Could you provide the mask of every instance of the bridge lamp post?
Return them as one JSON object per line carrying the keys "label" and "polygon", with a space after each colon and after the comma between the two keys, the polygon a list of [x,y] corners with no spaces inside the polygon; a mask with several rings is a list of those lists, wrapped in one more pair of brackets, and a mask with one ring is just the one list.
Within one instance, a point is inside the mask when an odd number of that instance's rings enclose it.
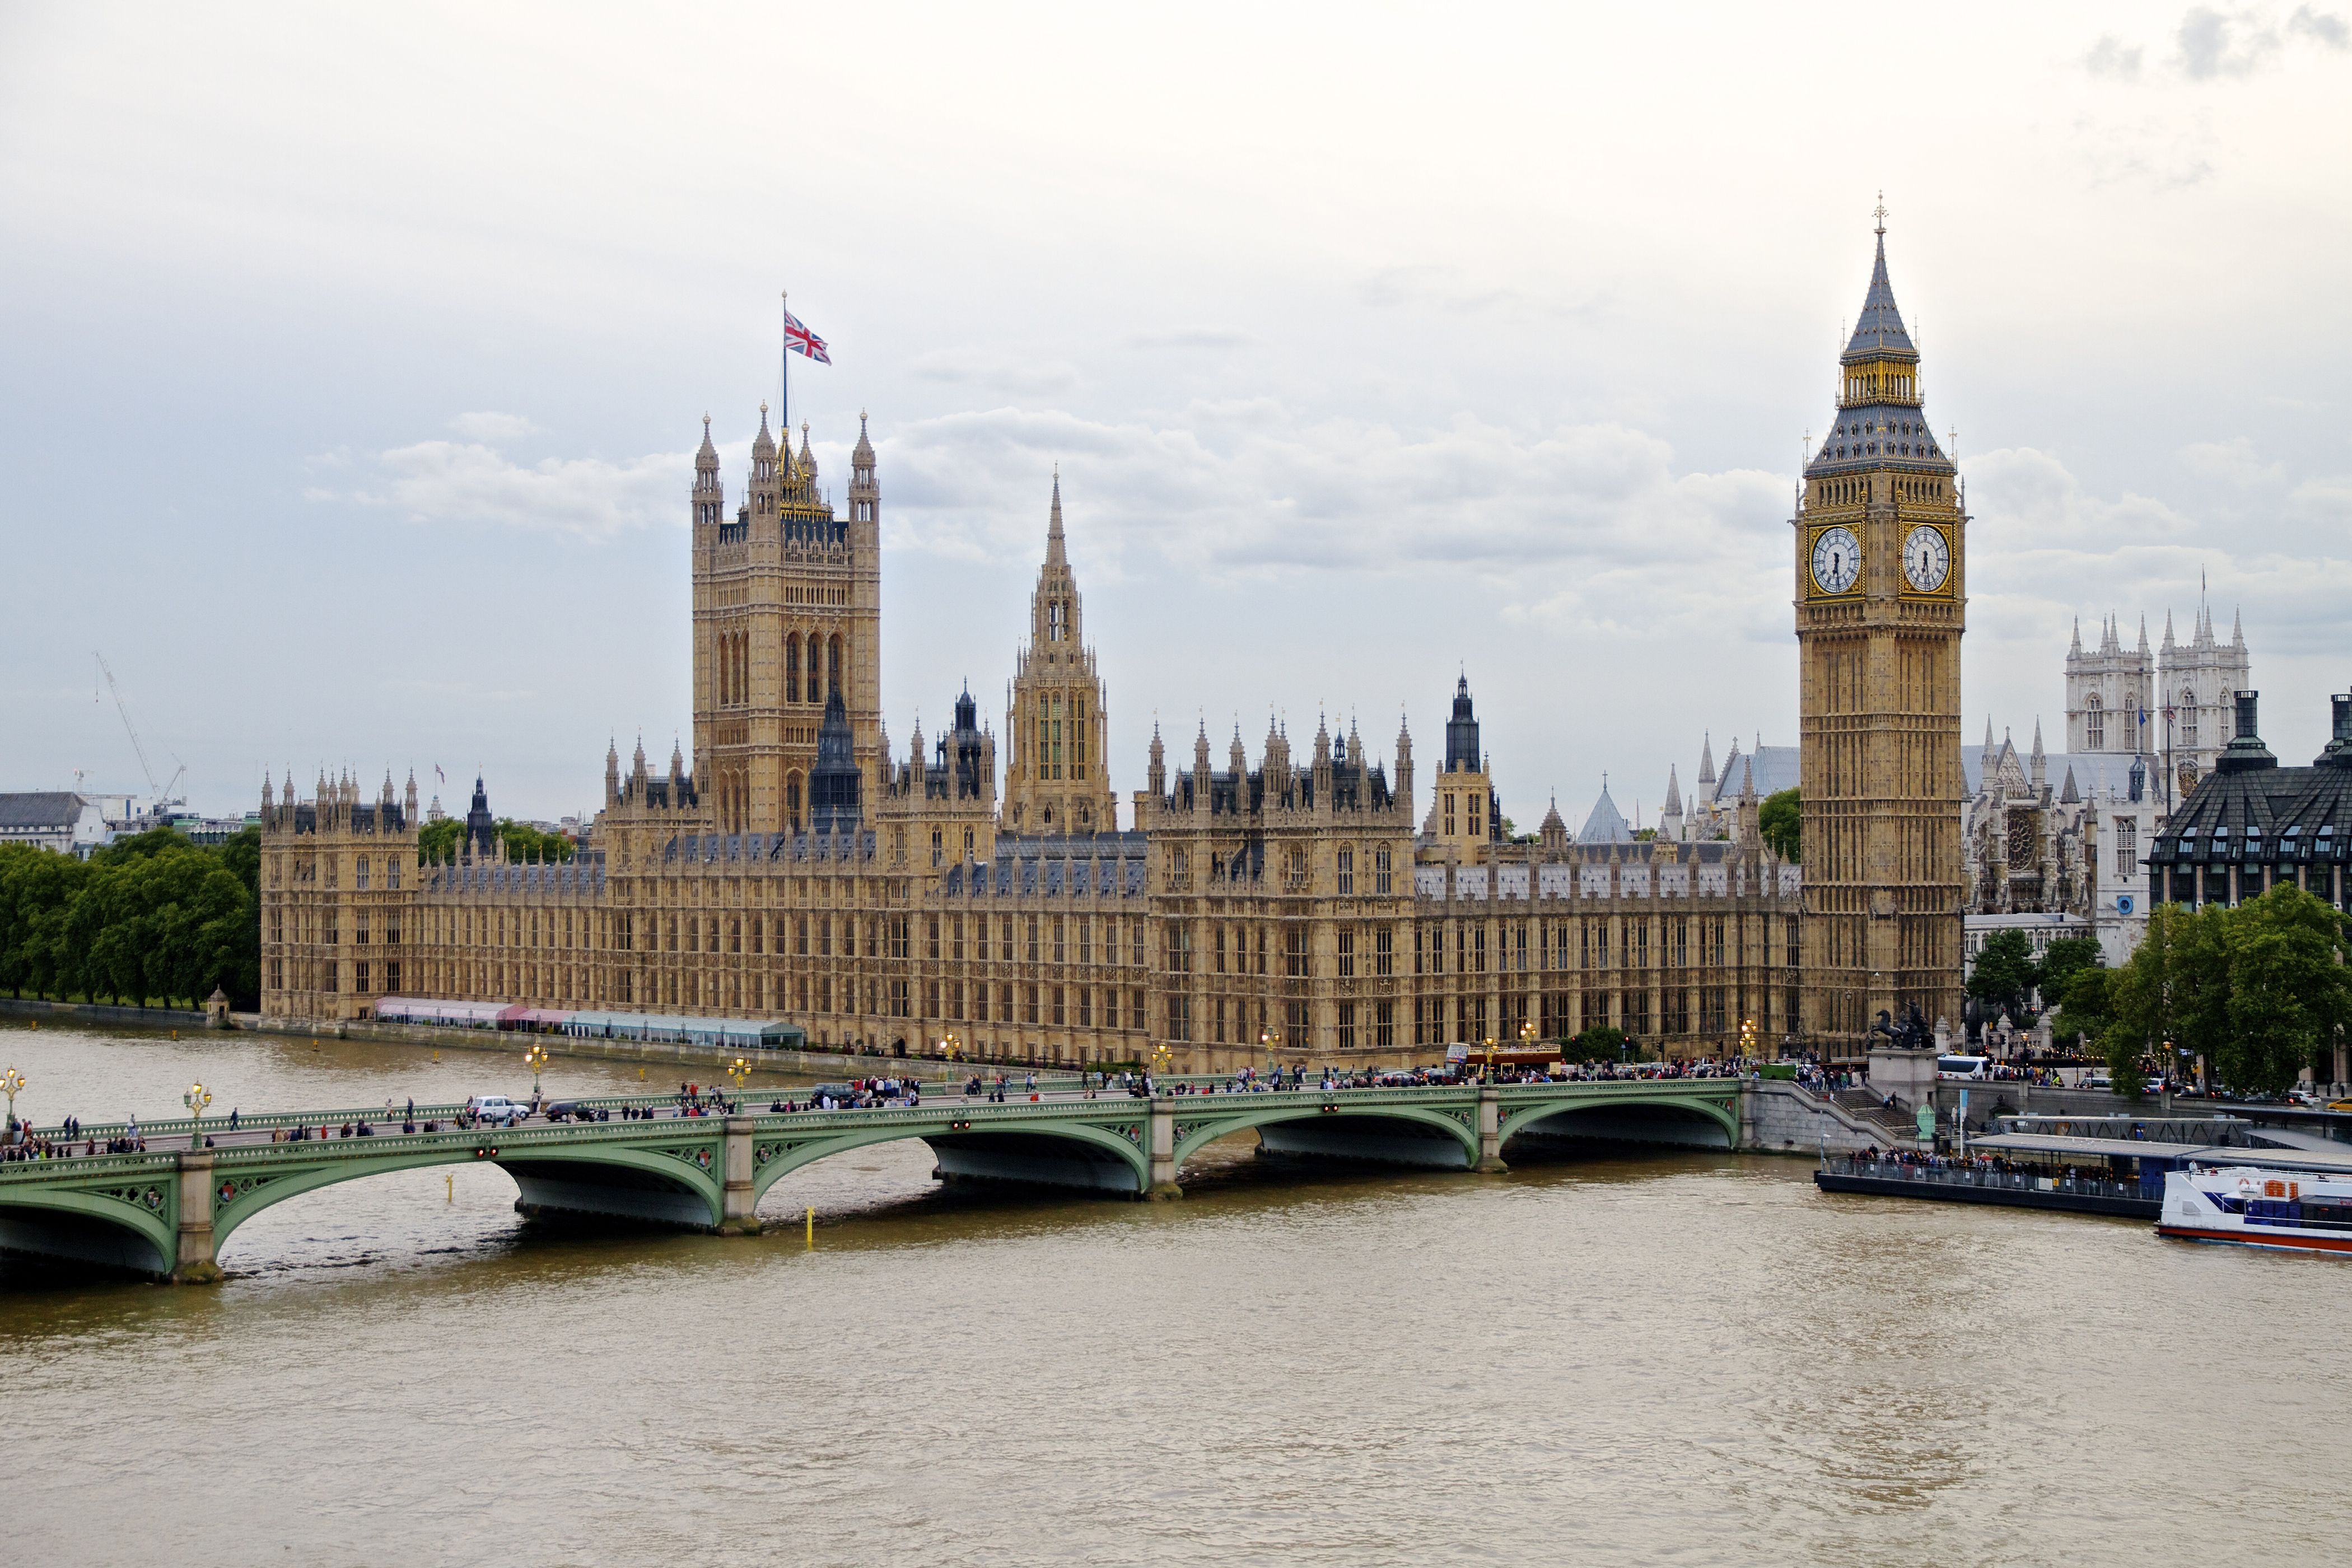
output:
{"label": "bridge lamp post", "polygon": [[533,1073],[533,1099],[541,1097],[541,1076],[543,1069],[551,1063],[551,1055],[544,1046],[535,1043],[526,1050],[526,1063]]}
{"label": "bridge lamp post", "polygon": [[14,1101],[17,1093],[26,1086],[27,1079],[11,1065],[0,1076],[0,1092],[5,1092],[7,1104],[7,1124],[12,1129],[16,1124]]}
{"label": "bridge lamp post", "polygon": [[1485,1058],[1485,1076],[1486,1081],[1492,1082],[1496,1040],[1491,1035],[1484,1038]]}
{"label": "bridge lamp post", "polygon": [[191,1150],[201,1149],[201,1118],[205,1110],[212,1101],[213,1096],[200,1081],[192,1084],[191,1088],[184,1096],[184,1104],[189,1109],[192,1123],[190,1145]]}
{"label": "bridge lamp post", "polygon": [[725,1070],[740,1099],[752,1071],[751,1067],[744,1058],[739,1056]]}

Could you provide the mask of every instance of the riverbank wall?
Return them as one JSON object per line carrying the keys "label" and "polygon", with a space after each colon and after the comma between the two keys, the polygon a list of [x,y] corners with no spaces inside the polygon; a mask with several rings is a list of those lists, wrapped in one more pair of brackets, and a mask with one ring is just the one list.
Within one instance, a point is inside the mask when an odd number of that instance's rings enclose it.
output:
{"label": "riverbank wall", "polygon": [[55,1023],[62,1026],[96,1026],[185,1031],[203,1030],[208,1026],[207,1015],[198,1010],[68,1002],[0,996],[0,1017],[19,1018],[37,1023]]}

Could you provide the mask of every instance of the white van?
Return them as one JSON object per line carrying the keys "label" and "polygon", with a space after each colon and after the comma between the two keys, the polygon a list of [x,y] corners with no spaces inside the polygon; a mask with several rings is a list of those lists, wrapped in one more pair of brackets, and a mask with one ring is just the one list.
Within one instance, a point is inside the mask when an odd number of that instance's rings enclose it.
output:
{"label": "white van", "polygon": [[477,1124],[510,1125],[527,1119],[530,1113],[528,1107],[499,1095],[477,1095],[469,1098],[466,1108]]}
{"label": "white van", "polygon": [[1990,1077],[1990,1058],[1982,1056],[1948,1055],[1937,1058],[1937,1075],[1940,1080],[1984,1080]]}

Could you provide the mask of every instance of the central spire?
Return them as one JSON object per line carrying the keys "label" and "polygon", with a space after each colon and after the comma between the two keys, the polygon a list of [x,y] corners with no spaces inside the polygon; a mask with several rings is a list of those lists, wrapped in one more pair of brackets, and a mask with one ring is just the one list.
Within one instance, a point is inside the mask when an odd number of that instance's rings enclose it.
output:
{"label": "central spire", "polygon": [[1049,566],[1067,566],[1061,498],[1059,490],[1058,464],[1054,468],[1046,559]]}

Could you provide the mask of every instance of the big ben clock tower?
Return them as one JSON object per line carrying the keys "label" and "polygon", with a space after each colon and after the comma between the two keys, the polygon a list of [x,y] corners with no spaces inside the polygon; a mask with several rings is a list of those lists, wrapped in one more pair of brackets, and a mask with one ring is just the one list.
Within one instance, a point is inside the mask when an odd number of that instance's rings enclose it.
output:
{"label": "big ben clock tower", "polygon": [[1841,390],[1832,430],[1806,468],[1793,532],[1796,627],[1800,647],[1803,848],[1802,1019],[1805,1031],[1841,1055],[1858,1054],[1879,1011],[1958,1022],[1961,994],[1960,641],[1964,629],[1966,519],[1954,465],[1932,435],[1924,413],[1918,354],[1902,321],[1888,279],[1882,205],[1874,268],[1857,328],[1841,357]]}

